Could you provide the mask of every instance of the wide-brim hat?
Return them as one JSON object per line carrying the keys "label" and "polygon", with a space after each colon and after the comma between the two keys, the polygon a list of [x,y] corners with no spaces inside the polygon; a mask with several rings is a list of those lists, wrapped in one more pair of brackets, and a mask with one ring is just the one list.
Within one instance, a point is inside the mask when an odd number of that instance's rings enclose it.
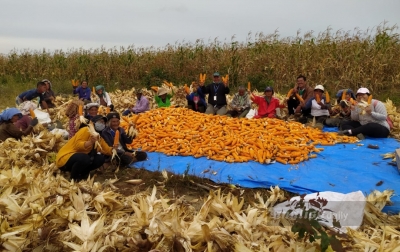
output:
{"label": "wide-brim hat", "polygon": [[164,88],[159,88],[157,92],[157,95],[160,96],[168,93],[168,91]]}

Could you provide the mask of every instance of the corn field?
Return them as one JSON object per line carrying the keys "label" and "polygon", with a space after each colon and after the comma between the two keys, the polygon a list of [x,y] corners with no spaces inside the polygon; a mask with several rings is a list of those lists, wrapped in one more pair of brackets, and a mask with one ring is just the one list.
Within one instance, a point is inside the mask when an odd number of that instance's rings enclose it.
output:
{"label": "corn field", "polygon": [[207,73],[207,80],[211,82],[211,74],[215,71],[230,75],[230,82],[233,87],[251,82],[253,88],[262,88],[269,84],[279,91],[284,92],[290,88],[299,74],[307,76],[310,85],[324,84],[332,93],[341,88],[349,87],[355,89],[361,86],[366,86],[374,92],[391,89],[400,83],[400,38],[396,26],[389,27],[385,23],[371,30],[363,31],[356,29],[352,31],[333,31],[329,28],[316,36],[311,31],[302,35],[298,33],[295,37],[280,38],[279,32],[267,35],[260,33],[253,35],[249,32],[247,42],[237,42],[233,36],[230,41],[220,41],[216,39],[207,43],[201,40],[166,45],[164,48],[138,48],[133,45],[126,48],[72,49],[68,51],[58,50],[52,52],[46,51],[16,50],[4,55],[0,55],[0,86],[5,87],[19,83],[28,83],[33,87],[38,79],[49,78],[55,85],[54,89],[58,92],[70,91],[70,79],[88,80],[90,86],[101,83],[111,90],[116,88],[123,89],[135,86],[148,87],[160,84],[164,79],[177,84],[189,83],[197,79],[199,73]]}

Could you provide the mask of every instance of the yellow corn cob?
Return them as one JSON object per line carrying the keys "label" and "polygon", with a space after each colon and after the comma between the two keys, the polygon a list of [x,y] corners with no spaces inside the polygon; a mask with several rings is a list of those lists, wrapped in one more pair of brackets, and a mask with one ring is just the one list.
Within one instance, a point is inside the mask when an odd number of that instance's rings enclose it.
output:
{"label": "yellow corn cob", "polygon": [[372,96],[371,93],[368,97],[367,103],[370,104],[371,104],[372,98]]}
{"label": "yellow corn cob", "polygon": [[328,92],[326,91],[325,90],[325,95],[326,101],[324,102],[329,103],[330,103],[330,97]]}

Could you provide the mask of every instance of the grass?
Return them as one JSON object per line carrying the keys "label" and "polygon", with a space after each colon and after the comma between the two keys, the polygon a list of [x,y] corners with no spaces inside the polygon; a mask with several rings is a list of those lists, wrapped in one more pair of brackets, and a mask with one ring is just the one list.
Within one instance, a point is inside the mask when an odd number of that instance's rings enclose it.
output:
{"label": "grass", "polygon": [[169,44],[162,48],[137,48],[133,46],[116,48],[81,49],[68,51],[58,50],[53,52],[45,51],[12,51],[6,55],[0,55],[0,83],[5,101],[1,106],[13,106],[16,95],[24,91],[35,87],[37,81],[46,78],[52,80],[54,92],[68,94],[72,91],[70,79],[88,80],[90,87],[102,83],[108,91],[136,86],[148,87],[159,84],[165,79],[177,85],[198,80],[199,73],[207,73],[206,81],[210,83],[212,72],[217,71],[230,76],[230,83],[233,89],[250,81],[253,88],[261,89],[270,84],[278,91],[284,93],[293,86],[297,75],[302,74],[307,75],[309,85],[323,84],[331,94],[342,88],[351,88],[355,90],[361,86],[367,86],[375,96],[382,99],[391,98],[398,106],[400,102],[396,90],[400,83],[400,35],[396,32],[398,28],[384,23],[371,30],[365,31],[333,31],[329,28],[316,36],[311,32],[281,39],[278,33],[266,35],[261,33],[249,34],[247,41],[238,43],[233,36],[230,41],[221,42],[216,39],[206,42],[202,41],[177,43],[173,45]]}

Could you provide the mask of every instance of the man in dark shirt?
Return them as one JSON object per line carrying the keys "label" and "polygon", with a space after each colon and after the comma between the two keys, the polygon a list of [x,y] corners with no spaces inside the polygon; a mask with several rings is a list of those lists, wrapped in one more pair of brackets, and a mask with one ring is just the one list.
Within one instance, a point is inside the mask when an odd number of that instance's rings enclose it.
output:
{"label": "man in dark shirt", "polygon": [[207,108],[205,114],[211,114],[224,115],[228,112],[226,107],[227,103],[226,98],[226,94],[229,94],[230,91],[227,80],[226,83],[221,83],[220,80],[220,75],[217,71],[213,75],[213,83],[210,84],[204,87],[204,83],[199,82],[199,87],[200,85],[201,89],[204,94],[208,94],[208,101]]}
{"label": "man in dark shirt", "polygon": [[47,102],[46,104],[44,95],[47,90],[47,86],[46,83],[41,81],[37,83],[37,88],[35,89],[29,90],[22,93],[16,97],[16,104],[19,105],[23,102],[26,101],[30,101],[38,97],[41,102],[41,104],[40,104],[42,109],[48,109]]}

